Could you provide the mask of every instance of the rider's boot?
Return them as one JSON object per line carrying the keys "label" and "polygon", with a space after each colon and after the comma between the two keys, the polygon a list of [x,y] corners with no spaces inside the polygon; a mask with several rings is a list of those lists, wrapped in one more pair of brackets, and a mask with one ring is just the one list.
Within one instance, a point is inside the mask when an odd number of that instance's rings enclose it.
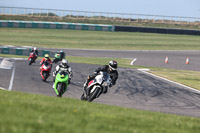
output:
{"label": "rider's boot", "polygon": [[108,89],[109,88],[105,88],[104,86],[103,90],[103,94],[106,94]]}
{"label": "rider's boot", "polygon": [[69,77],[68,82],[69,85],[71,83],[71,79]]}
{"label": "rider's boot", "polygon": [[86,94],[86,91],[87,87],[86,83],[84,83],[83,88],[84,93]]}
{"label": "rider's boot", "polygon": [[53,72],[52,77],[53,75],[53,82],[55,82],[56,74],[56,72]]}
{"label": "rider's boot", "polygon": [[55,82],[53,82],[53,87],[52,85],[53,89],[55,86]]}
{"label": "rider's boot", "polygon": [[84,93],[87,97],[89,93],[88,92],[88,88],[87,90],[88,85],[88,81],[86,81],[83,86]]}

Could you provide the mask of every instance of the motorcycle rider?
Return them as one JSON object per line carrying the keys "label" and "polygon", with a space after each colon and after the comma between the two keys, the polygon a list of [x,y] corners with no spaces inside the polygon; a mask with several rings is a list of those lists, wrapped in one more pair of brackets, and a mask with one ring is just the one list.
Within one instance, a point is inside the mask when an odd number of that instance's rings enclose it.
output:
{"label": "motorcycle rider", "polygon": [[59,50],[61,51],[59,52],[61,55],[61,59],[65,59],[65,54],[63,50]]}
{"label": "motorcycle rider", "polygon": [[35,52],[38,57],[38,52],[37,47],[35,47],[31,50],[31,54],[33,52]]}
{"label": "motorcycle rider", "polygon": [[43,57],[40,63],[41,67],[43,63],[47,61],[48,62],[52,65],[52,63],[51,59],[50,59],[48,54],[46,54],[45,53],[44,58]]}
{"label": "motorcycle rider", "polygon": [[59,50],[61,51],[56,52],[61,55],[61,60],[64,59],[65,59],[65,54],[63,50]]}
{"label": "motorcycle rider", "polygon": [[[44,59],[43,57],[40,63],[41,67],[40,68],[40,72],[41,70],[42,64],[46,62],[48,62],[51,66],[52,69],[52,63],[51,59],[50,59],[48,54],[45,54]],[[49,75],[51,73],[51,69],[50,71]]]}
{"label": "motorcycle rider", "polygon": [[61,64],[57,65],[56,68],[55,72],[53,72],[53,80],[55,83],[55,78],[56,76],[59,71],[64,71],[68,73],[69,75],[68,84],[70,84],[71,79],[73,76],[72,70],[70,66],[68,64],[68,60],[64,59],[63,58]]}
{"label": "motorcycle rider", "polygon": [[35,63],[35,60],[36,60],[38,55],[38,51],[36,47],[35,47],[31,50],[31,54],[33,51],[36,55],[36,56],[34,61]]}
{"label": "motorcycle rider", "polygon": [[[104,65],[101,67],[97,68],[93,74],[89,75],[85,83],[84,82],[84,87],[83,87],[85,92],[87,93],[85,94],[89,94],[89,89],[87,89],[88,85],[88,83],[96,77],[100,71],[106,72],[110,75],[111,79],[112,80],[110,86],[108,87],[111,87],[116,84],[116,80],[118,79],[118,75],[117,66],[118,65],[117,61],[113,60],[111,60],[108,65]],[[107,93],[107,88],[104,88],[103,92],[104,94]]]}

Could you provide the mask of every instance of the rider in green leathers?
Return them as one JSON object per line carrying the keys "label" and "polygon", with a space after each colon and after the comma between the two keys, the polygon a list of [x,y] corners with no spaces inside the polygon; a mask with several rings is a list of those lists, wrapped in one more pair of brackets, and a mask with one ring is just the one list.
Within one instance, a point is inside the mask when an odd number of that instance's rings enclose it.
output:
{"label": "rider in green leathers", "polygon": [[56,67],[56,71],[53,72],[53,81],[55,81],[55,78],[58,72],[60,71],[64,71],[68,73],[69,77],[68,84],[70,84],[70,81],[73,76],[73,73],[71,68],[68,64],[68,61],[66,59],[62,59],[62,60],[61,64],[57,65]]}

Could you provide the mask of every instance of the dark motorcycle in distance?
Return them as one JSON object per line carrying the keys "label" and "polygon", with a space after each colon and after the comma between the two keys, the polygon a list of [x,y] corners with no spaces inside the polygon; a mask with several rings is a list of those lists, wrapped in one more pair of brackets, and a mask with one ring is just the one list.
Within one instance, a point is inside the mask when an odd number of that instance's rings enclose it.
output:
{"label": "dark motorcycle in distance", "polygon": [[62,60],[61,55],[60,53],[55,53],[54,59],[53,59],[52,63],[56,63]]}
{"label": "dark motorcycle in distance", "polygon": [[[100,72],[93,80],[88,83],[88,86],[86,92],[84,90],[82,96],[81,95],[81,100],[86,100],[90,102],[92,102],[92,101],[100,96],[104,90],[107,90],[111,83],[111,79],[109,74],[106,72]],[[85,93],[88,92],[88,94]]]}

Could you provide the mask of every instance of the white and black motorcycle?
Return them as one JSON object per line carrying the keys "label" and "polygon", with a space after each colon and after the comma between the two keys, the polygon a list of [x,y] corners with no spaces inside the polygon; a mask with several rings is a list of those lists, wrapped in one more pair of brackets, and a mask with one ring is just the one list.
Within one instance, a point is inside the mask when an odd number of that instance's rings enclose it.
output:
{"label": "white and black motorcycle", "polygon": [[102,92],[107,91],[107,90],[111,83],[111,79],[109,74],[106,72],[99,72],[99,74],[92,80],[88,83],[87,91],[88,93],[87,95],[85,91],[83,91],[82,97],[81,95],[81,100],[86,100],[90,102],[94,100],[94,99],[99,97],[102,93]]}

